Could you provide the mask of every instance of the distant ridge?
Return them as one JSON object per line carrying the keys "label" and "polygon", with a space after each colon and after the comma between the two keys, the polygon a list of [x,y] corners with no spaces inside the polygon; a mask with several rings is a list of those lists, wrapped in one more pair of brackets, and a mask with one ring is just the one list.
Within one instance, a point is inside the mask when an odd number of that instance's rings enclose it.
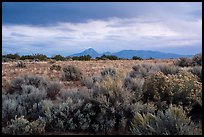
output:
{"label": "distant ridge", "polygon": [[120,58],[125,58],[130,59],[134,56],[136,56],[140,57],[144,59],[150,58],[161,59],[177,58],[184,57],[191,57],[194,55],[183,55],[171,53],[167,53],[155,51],[145,50],[124,50],[117,52],[113,53],[107,52],[103,52],[105,53],[100,54],[93,49],[91,48],[84,50],[83,52],[70,55],[71,57],[76,56],[90,55],[93,59],[94,58],[104,55],[112,55],[116,56]]}

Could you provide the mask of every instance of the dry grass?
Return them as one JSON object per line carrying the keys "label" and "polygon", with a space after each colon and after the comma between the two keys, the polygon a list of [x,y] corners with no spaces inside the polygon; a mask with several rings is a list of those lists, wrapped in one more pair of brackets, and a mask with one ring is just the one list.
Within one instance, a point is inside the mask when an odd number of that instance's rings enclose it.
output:
{"label": "dry grass", "polygon": [[[103,69],[112,67],[116,69],[117,73],[118,71],[120,72],[121,71],[125,73],[129,72],[132,68],[132,66],[138,63],[163,64],[173,64],[173,60],[140,60],[142,61],[136,60],[99,60],[97,61],[58,61],[54,64],[61,65],[59,66],[63,67],[66,65],[73,65],[81,69],[84,75],[89,77],[95,75],[100,75],[100,73]],[[25,68],[19,68],[15,67],[16,63],[17,62],[5,62],[7,63],[2,63],[2,77],[6,82],[7,83],[11,80],[19,76],[26,74],[30,74],[42,76],[51,80],[60,81],[62,84],[61,77],[61,71],[51,70],[50,69],[51,64],[47,62],[25,62],[25,63],[27,67]],[[81,85],[79,81],[74,82],[70,81],[71,82],[63,82],[66,88],[78,87]],[[6,86],[5,82],[1,84],[4,88]]]}

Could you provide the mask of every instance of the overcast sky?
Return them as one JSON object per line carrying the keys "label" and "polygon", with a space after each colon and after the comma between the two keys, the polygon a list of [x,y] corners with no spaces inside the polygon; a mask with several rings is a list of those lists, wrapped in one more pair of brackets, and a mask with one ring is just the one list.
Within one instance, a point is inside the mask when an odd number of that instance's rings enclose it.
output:
{"label": "overcast sky", "polygon": [[182,54],[194,54],[202,52],[202,2],[163,2],[165,3],[159,2],[127,2],[129,3],[121,2],[26,2],[3,2],[2,7],[2,44],[3,54],[12,53],[26,54],[39,53],[45,54],[50,56],[57,54],[68,55],[80,52],[91,47],[100,53],[108,51],[115,52],[122,50],[150,50]]}

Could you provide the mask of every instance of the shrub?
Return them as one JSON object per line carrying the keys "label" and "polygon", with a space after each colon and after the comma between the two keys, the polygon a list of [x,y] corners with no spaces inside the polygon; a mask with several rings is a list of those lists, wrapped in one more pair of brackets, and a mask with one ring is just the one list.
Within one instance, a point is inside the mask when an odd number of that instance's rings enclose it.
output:
{"label": "shrub", "polygon": [[12,59],[16,59],[16,60],[20,59],[20,57],[17,53],[15,54],[9,54],[3,55],[1,56],[7,58]]}
{"label": "shrub", "polygon": [[16,117],[14,116],[19,115],[23,114],[17,109],[19,109],[17,101],[14,99],[7,98],[9,97],[5,95],[2,97],[2,126],[6,125],[8,120],[11,120],[9,119]]}
{"label": "shrub", "polygon": [[192,67],[190,70],[191,73],[197,76],[198,76],[200,82],[202,82],[202,66],[194,66],[196,67]]}
{"label": "shrub", "polygon": [[143,93],[142,89],[144,82],[144,78],[136,78],[126,77],[124,80],[124,87],[128,90],[132,91],[134,94],[136,101],[139,101],[142,97]]}
{"label": "shrub", "polygon": [[201,83],[197,81],[196,77],[192,74],[186,71],[180,71],[179,73],[175,75],[171,75],[165,76],[162,72],[158,72],[149,76],[145,81],[143,88],[144,96],[144,101],[146,102],[147,100],[158,101],[162,102],[163,101],[167,101],[167,104],[171,103],[179,105],[180,104],[182,104],[184,106],[191,106],[193,102],[195,102],[197,95],[201,92],[202,88],[202,84]]}
{"label": "shrub", "polygon": [[133,124],[132,133],[136,135],[201,135],[202,133],[201,129],[199,129],[192,123],[189,122],[191,121],[187,118],[185,113],[182,108],[175,107],[171,107],[165,111],[165,113],[161,111],[154,115],[149,113],[145,115],[138,113],[135,116]]}
{"label": "shrub", "polygon": [[81,80],[83,76],[82,72],[81,71],[81,70],[74,66],[70,65],[66,66],[62,69],[62,79],[65,80],[70,81],[74,81]]}
{"label": "shrub", "polygon": [[197,54],[192,57],[192,61],[194,66],[198,66],[196,65],[202,66],[202,53],[198,54]]}
{"label": "shrub", "polygon": [[136,65],[135,65],[131,68],[134,70],[130,72],[129,75],[129,76],[133,78],[140,77],[144,77],[149,76],[149,75],[158,71],[159,71],[159,69],[156,65],[146,64],[138,64]]}
{"label": "shrub", "polygon": [[81,80],[82,85],[88,87],[86,88],[91,89],[94,85],[93,79],[88,77],[83,77]]}
{"label": "shrub", "polygon": [[56,96],[59,92],[61,90],[62,86],[60,83],[56,82],[50,82],[48,85],[47,90],[47,94],[48,98],[52,99],[52,100],[56,98]]}
{"label": "shrub", "polygon": [[190,58],[183,58],[185,57],[177,59],[174,63],[176,66],[185,67],[191,66],[192,64],[192,59]]}
{"label": "shrub", "polygon": [[50,70],[55,70],[60,71],[61,70],[61,66],[59,65],[53,64],[52,66],[51,64]]}
{"label": "shrub", "polygon": [[77,57],[77,56],[72,57],[72,60],[78,60],[83,61],[87,61],[91,60],[91,56],[89,55],[84,55],[82,56]]}
{"label": "shrub", "polygon": [[106,59],[113,60],[118,60],[120,59],[116,56],[112,55],[103,55],[100,57],[96,57],[97,60],[108,60]]}
{"label": "shrub", "polygon": [[3,134],[20,135],[30,135],[43,134],[45,131],[45,121],[41,118],[38,119],[38,120],[31,122],[30,122],[22,116],[18,118],[16,116],[15,119],[12,119],[10,124],[5,127],[3,127],[2,132]]}
{"label": "shrub", "polygon": [[25,85],[30,85],[35,87],[39,89],[46,89],[48,82],[47,80],[46,80],[42,77],[30,75],[25,75],[18,77],[11,81],[10,86],[8,90],[8,93],[13,94],[14,92],[18,94],[21,94],[22,92],[22,86]]}
{"label": "shrub", "polygon": [[25,120],[23,116],[18,118],[16,116],[14,120],[12,118],[11,123],[11,124],[6,127],[4,127],[2,128],[2,132],[5,134],[20,135],[26,134],[25,133],[25,129],[26,125],[30,122],[26,119]]}
{"label": "shrub", "polygon": [[160,71],[164,74],[166,75],[171,74],[177,74],[179,72],[180,68],[178,66],[170,65],[159,65]]}
{"label": "shrub", "polygon": [[50,59],[48,59],[48,63],[51,64],[57,63],[56,62],[56,60]]}
{"label": "shrub", "polygon": [[116,74],[116,70],[112,68],[108,68],[104,69],[102,72],[101,70],[101,74],[104,78],[106,76],[110,76],[114,77]]}
{"label": "shrub", "polygon": [[141,60],[143,59],[137,56],[133,56],[132,59],[133,60]]}
{"label": "shrub", "polygon": [[65,59],[66,58],[60,55],[56,55],[51,58],[57,61],[64,61]]}
{"label": "shrub", "polygon": [[18,61],[16,65],[16,67],[18,67],[22,68],[26,67],[25,63],[22,61]]}

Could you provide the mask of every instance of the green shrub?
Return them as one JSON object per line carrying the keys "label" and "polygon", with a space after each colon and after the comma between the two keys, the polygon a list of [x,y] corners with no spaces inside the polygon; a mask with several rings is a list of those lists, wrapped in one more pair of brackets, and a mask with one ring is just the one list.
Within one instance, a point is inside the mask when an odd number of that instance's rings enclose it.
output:
{"label": "green shrub", "polygon": [[69,65],[65,66],[62,70],[62,79],[65,80],[70,81],[74,81],[81,80],[83,78],[83,74],[82,74],[81,70],[76,67],[71,65]]}

